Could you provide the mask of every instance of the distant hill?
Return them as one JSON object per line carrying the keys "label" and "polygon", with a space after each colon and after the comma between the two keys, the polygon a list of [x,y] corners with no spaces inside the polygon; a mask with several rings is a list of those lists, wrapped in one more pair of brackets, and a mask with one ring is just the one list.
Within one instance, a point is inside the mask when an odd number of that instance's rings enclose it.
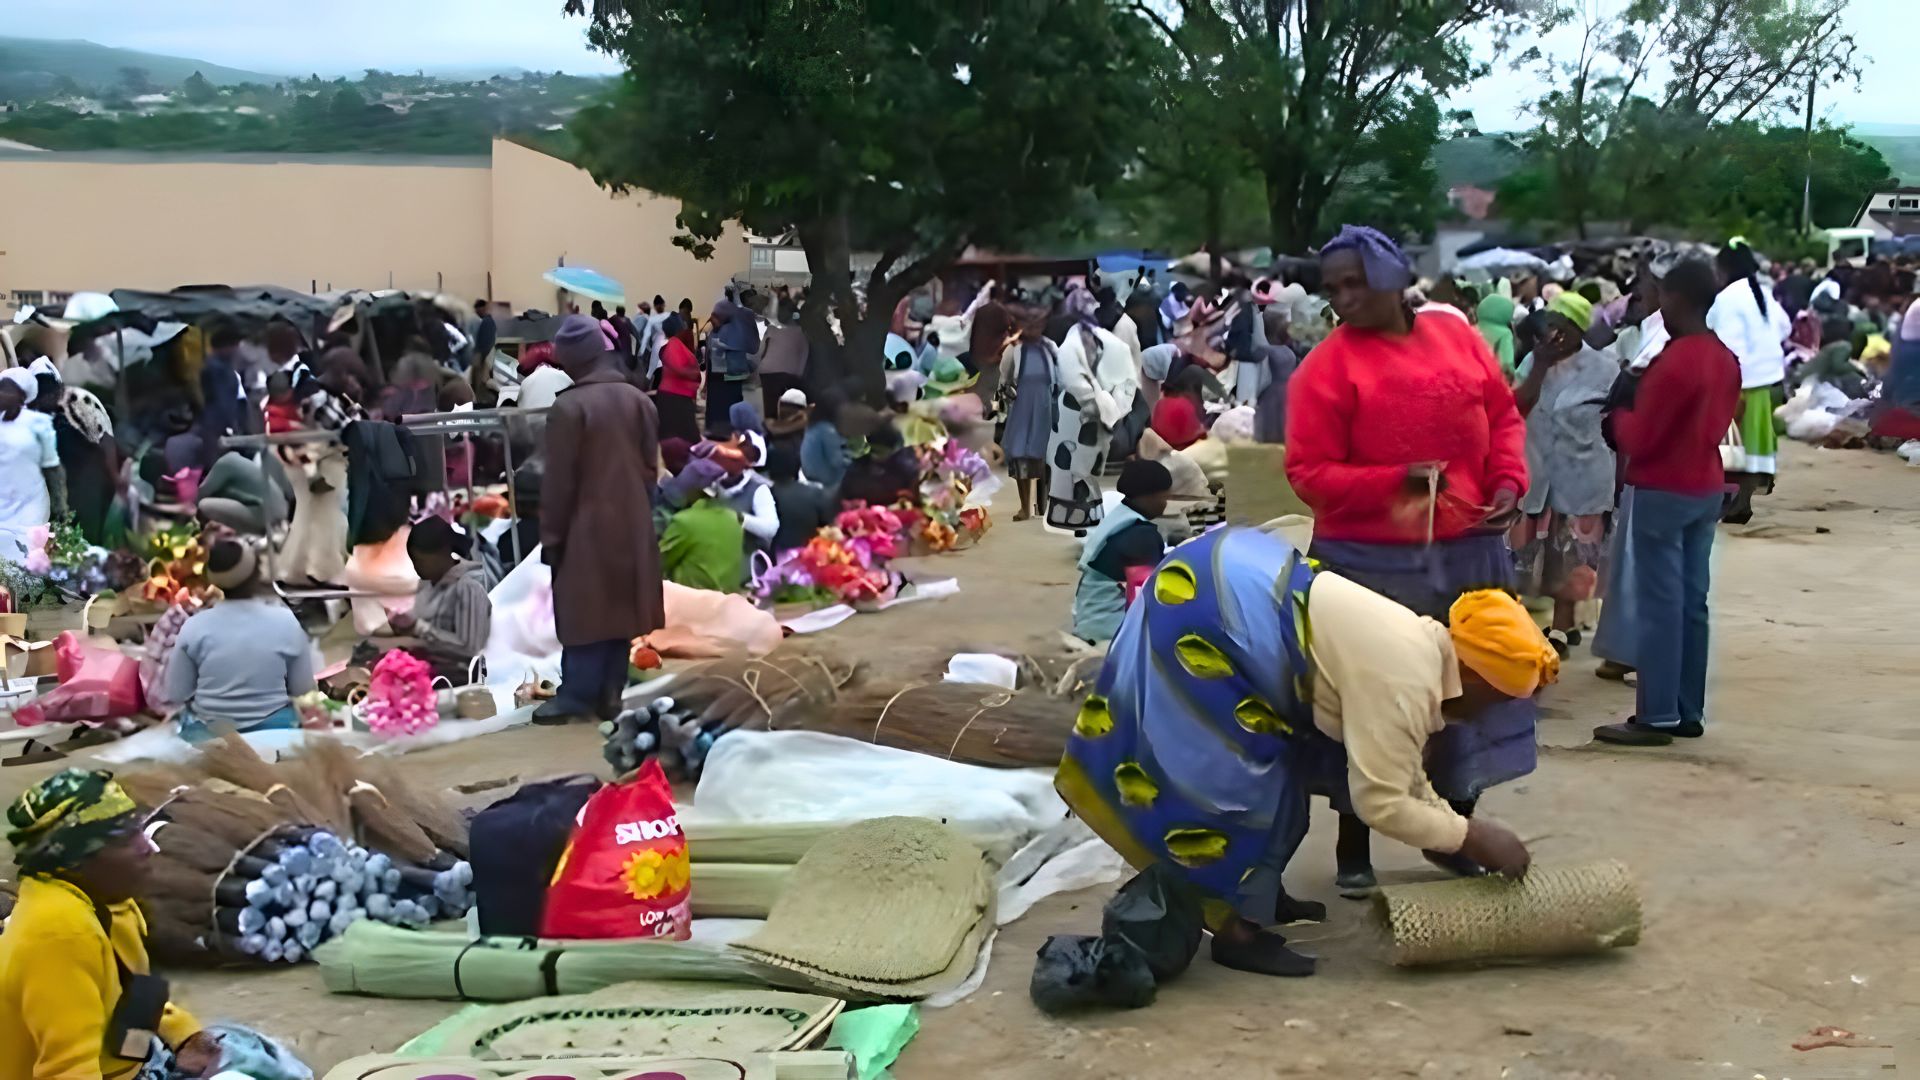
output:
{"label": "distant hill", "polygon": [[267,84],[283,81],[286,77],[242,70],[193,59],[104,46],[82,40],[62,40],[0,36],[0,98],[42,96],[55,84],[67,79],[86,91],[99,91],[123,86],[125,69],[140,68],[155,88],[169,89],[177,86],[197,71],[215,85],[232,85],[249,82]]}
{"label": "distant hill", "polygon": [[[1855,137],[1877,149],[1887,161],[1890,169],[1905,185],[1920,185],[1920,129],[1910,125],[1862,125],[1854,128],[1852,132]],[[1896,127],[1909,128],[1912,134],[1879,134],[1880,130]]]}
{"label": "distant hill", "polygon": [[1435,146],[1431,159],[1441,190],[1464,185],[1469,185],[1491,190],[1498,187],[1500,181],[1520,167],[1525,157],[1505,135],[1465,135],[1443,140]]}

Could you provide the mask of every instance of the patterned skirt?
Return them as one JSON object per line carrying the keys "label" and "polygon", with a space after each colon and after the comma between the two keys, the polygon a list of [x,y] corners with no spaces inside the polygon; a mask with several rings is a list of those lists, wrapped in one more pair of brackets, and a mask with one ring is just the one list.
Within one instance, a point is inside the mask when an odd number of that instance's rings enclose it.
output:
{"label": "patterned skirt", "polygon": [[1094,418],[1083,416],[1080,401],[1065,389],[1056,392],[1052,434],[1049,442],[1047,463],[1050,468],[1046,520],[1049,525],[1063,529],[1086,530],[1100,523],[1103,516],[1100,478],[1103,472],[1111,433]]}
{"label": "patterned skirt", "polygon": [[1517,566],[1517,590],[1523,595],[1549,597],[1557,601],[1577,602],[1594,598],[1608,546],[1608,514],[1568,515],[1549,510],[1523,517],[1510,529],[1509,542],[1515,554]]}

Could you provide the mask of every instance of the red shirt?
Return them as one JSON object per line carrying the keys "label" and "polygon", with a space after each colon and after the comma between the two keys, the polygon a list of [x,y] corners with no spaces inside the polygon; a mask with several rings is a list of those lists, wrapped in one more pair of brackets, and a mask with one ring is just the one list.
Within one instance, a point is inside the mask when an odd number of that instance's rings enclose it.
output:
{"label": "red shirt", "polygon": [[1443,314],[1416,314],[1411,332],[1403,338],[1342,325],[1309,354],[1289,382],[1285,471],[1297,494],[1315,511],[1315,538],[1378,543],[1419,543],[1427,537],[1425,492],[1415,496],[1406,487],[1408,465],[1425,462],[1444,463],[1444,482],[1432,524],[1434,539],[1456,538],[1479,526],[1497,489],[1523,493],[1528,484],[1524,450],[1525,427],[1511,390],[1483,337],[1464,320]]}
{"label": "red shirt", "polygon": [[1150,427],[1175,450],[1182,450],[1207,435],[1207,430],[1201,419],[1199,409],[1190,399],[1177,395],[1168,395],[1161,398],[1151,412]]}
{"label": "red shirt", "polygon": [[698,360],[686,345],[677,337],[669,337],[662,346],[661,353],[662,368],[659,388],[660,392],[687,397],[697,397],[700,388],[701,378]]}
{"label": "red shirt", "polygon": [[1725,482],[1719,448],[1739,407],[1742,381],[1737,357],[1711,332],[1680,337],[1667,344],[1642,375],[1632,410],[1618,410],[1610,416],[1617,448],[1628,457],[1624,478],[1631,486],[1699,497],[1720,492]]}

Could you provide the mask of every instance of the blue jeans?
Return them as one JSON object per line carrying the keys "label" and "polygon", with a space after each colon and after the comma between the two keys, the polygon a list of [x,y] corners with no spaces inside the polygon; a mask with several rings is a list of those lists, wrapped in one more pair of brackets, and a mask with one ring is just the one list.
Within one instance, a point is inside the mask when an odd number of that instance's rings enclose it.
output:
{"label": "blue jeans", "polygon": [[625,686],[629,667],[630,642],[621,638],[576,646],[562,646],[561,683],[556,692],[556,699],[565,704],[567,713],[598,714],[614,703]]}
{"label": "blue jeans", "polygon": [[1692,496],[1643,488],[1635,489],[1630,543],[1634,560],[1632,584],[1635,593],[1638,655],[1637,720],[1646,726],[1673,727],[1684,721],[1703,722],[1709,643],[1708,595],[1710,580],[1710,555],[1721,510],[1721,494]]}
{"label": "blue jeans", "polygon": [[219,729],[230,728],[242,734],[270,730],[291,730],[301,727],[300,715],[290,703],[260,719],[243,723],[215,721],[212,725],[204,722],[185,706],[175,715],[180,738],[189,743],[198,744],[215,737]]}
{"label": "blue jeans", "polygon": [[1632,668],[1638,667],[1637,628],[1635,615],[1634,552],[1631,542],[1635,488],[1627,486],[1622,489],[1615,512],[1613,530],[1602,583],[1603,603],[1600,618],[1591,643],[1591,651],[1599,658]]}

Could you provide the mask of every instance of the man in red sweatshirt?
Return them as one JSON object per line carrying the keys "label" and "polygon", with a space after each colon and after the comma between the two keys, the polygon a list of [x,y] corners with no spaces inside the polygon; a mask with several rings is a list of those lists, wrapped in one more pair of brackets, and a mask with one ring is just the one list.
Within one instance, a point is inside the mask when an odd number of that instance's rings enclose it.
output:
{"label": "man in red sweatshirt", "polygon": [[1627,461],[1625,480],[1636,490],[1629,542],[1634,551],[1633,588],[1639,662],[1636,716],[1625,723],[1596,728],[1597,739],[1627,745],[1668,745],[1676,737],[1692,738],[1702,735],[1709,631],[1710,555],[1721,508],[1724,481],[1719,446],[1740,404],[1741,380],[1738,360],[1704,321],[1720,287],[1712,266],[1694,259],[1675,266],[1662,283],[1661,312],[1672,339],[1640,376],[1629,405],[1609,415],[1614,444]]}
{"label": "man in red sweatshirt", "polygon": [[[1405,297],[1413,278],[1411,264],[1391,240],[1371,228],[1347,226],[1321,249],[1323,284],[1341,324],[1296,370],[1288,389],[1286,455],[1287,478],[1315,516],[1311,555],[1348,578],[1444,624],[1453,601],[1466,591],[1513,586],[1514,561],[1503,533],[1526,490],[1525,426],[1510,388],[1483,337],[1467,321],[1445,313],[1414,314]],[[1535,764],[1534,706],[1520,700],[1465,727],[1452,725],[1430,742],[1429,771],[1435,790],[1466,815],[1483,789],[1531,772]],[[1338,855],[1340,888],[1355,895],[1373,885],[1368,832],[1357,817],[1342,813]]]}

